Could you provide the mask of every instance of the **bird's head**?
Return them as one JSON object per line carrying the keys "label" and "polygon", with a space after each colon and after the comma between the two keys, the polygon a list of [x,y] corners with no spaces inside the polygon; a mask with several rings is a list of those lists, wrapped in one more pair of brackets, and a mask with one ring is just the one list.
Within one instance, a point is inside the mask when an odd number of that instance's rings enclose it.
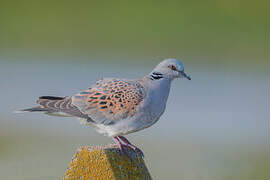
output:
{"label": "bird's head", "polygon": [[184,71],[184,67],[181,61],[177,59],[171,58],[167,59],[166,59],[159,63],[151,73],[150,76],[155,79],[155,77],[162,77],[160,76],[166,77],[170,79],[179,78],[186,78],[189,80],[191,80],[190,76],[187,75]]}

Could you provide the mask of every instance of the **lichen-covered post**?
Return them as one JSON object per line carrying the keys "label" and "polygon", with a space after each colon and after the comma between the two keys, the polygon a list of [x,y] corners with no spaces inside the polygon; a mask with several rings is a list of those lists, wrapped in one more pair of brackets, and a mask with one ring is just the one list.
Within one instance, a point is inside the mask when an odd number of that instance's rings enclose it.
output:
{"label": "lichen-covered post", "polygon": [[134,151],[130,148],[128,151],[130,158],[126,155],[121,154],[118,148],[113,146],[105,146],[101,147],[83,147],[78,150],[74,156],[71,163],[70,162],[70,167],[66,170],[66,174],[63,178],[63,180],[109,180],[151,180],[150,174],[140,154],[140,153]]}

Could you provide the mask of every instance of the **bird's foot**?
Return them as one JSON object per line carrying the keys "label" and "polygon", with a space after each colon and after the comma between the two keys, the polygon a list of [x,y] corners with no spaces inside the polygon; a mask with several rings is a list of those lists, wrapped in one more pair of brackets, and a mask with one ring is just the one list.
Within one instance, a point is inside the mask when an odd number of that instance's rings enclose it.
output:
{"label": "bird's foot", "polygon": [[126,155],[131,159],[129,152],[128,154],[128,149],[127,145],[121,143],[120,139],[116,136],[117,137],[113,137],[113,139],[116,143],[116,144],[118,147],[121,153]]}
{"label": "bird's foot", "polygon": [[[141,157],[144,157],[144,155],[142,151],[143,150],[141,150],[137,147],[129,142],[125,137],[121,136],[116,136],[114,137],[113,138],[113,139],[116,143],[119,148],[120,152],[127,155],[130,159],[132,159],[129,152],[128,153],[128,148],[130,148],[135,151],[139,153]],[[125,143],[123,145],[120,140],[121,140]]]}
{"label": "bird's foot", "polygon": [[144,156],[144,154],[141,149],[140,149],[134,145],[129,142],[126,138],[122,136],[118,136],[125,144],[125,145],[129,147],[135,151],[139,152],[139,153],[143,158]]}

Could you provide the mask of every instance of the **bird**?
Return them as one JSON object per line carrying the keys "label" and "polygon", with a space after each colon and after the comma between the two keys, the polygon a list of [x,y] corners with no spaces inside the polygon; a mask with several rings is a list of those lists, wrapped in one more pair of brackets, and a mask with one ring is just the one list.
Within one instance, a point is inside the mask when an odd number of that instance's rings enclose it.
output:
{"label": "bird", "polygon": [[185,73],[183,63],[179,60],[174,58],[170,58],[162,61],[147,75],[139,79],[104,78],[99,80],[89,88],[71,96],[60,97],[52,96],[40,96],[37,101],[38,106],[36,107],[20,110],[20,112],[43,112],[49,115],[59,115],[76,117],[84,124],[92,127],[98,132],[113,139],[121,152],[127,154],[127,148],[130,148],[141,153],[143,157],[143,152],[136,146],[131,143],[124,135],[125,135],[139,131],[149,127],[156,123],[164,112],[169,94],[172,81],[177,78],[184,78],[191,80],[190,76]]}

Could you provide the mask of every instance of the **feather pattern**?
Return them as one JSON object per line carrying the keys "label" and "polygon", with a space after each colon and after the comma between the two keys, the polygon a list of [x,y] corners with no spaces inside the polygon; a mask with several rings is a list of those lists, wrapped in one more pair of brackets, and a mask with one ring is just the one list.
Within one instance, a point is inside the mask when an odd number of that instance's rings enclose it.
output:
{"label": "feather pattern", "polygon": [[[37,102],[41,106],[35,109],[32,109],[32,113],[34,111],[44,111],[48,113],[58,113],[60,112],[65,113],[69,115],[81,118],[85,118],[89,120],[90,122],[90,118],[86,115],[80,112],[78,108],[75,106],[71,104],[71,98],[69,97],[63,97],[45,96],[41,96],[37,101]],[[27,112],[27,109],[26,110]]]}
{"label": "feather pattern", "polygon": [[145,94],[144,89],[140,82],[136,80],[114,79],[103,79],[98,81],[90,88],[79,93],[72,97],[72,104],[80,109],[82,113],[86,114],[98,124],[103,124],[105,125],[112,124],[116,121],[127,118],[127,117],[131,117],[136,113],[136,109],[139,104],[143,99]]}

